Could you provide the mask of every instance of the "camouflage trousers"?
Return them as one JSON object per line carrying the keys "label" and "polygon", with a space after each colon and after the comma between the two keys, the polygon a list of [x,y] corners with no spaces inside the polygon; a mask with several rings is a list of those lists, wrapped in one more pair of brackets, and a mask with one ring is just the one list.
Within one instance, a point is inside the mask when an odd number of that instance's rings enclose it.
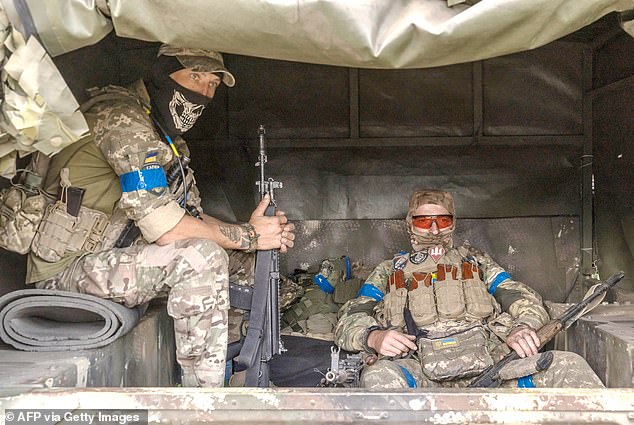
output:
{"label": "camouflage trousers", "polygon": [[[440,382],[436,382],[429,379],[424,375],[419,361],[414,358],[389,360],[383,358],[370,366],[365,367],[361,376],[361,386],[368,388],[412,388],[414,380],[416,388],[462,388],[467,386],[473,378],[465,378]],[[578,388],[601,388],[605,386],[583,358],[575,353],[560,351],[552,351],[554,355],[553,362],[547,370],[538,372],[530,377],[535,387],[542,388],[546,387],[559,388],[573,387]],[[517,378],[503,382],[502,387],[515,388],[519,386]]]}
{"label": "camouflage trousers", "polygon": [[248,284],[252,272],[254,256],[236,251],[227,252],[214,242],[202,239],[180,240],[164,246],[154,244],[117,248],[84,256],[75,261],[63,272],[51,278],[35,284],[37,288],[63,290],[93,295],[132,307],[146,303],[153,299],[167,296],[167,312],[174,320],[177,360],[182,368],[182,386],[223,386],[225,374],[229,301],[228,291],[230,270],[240,284]]}

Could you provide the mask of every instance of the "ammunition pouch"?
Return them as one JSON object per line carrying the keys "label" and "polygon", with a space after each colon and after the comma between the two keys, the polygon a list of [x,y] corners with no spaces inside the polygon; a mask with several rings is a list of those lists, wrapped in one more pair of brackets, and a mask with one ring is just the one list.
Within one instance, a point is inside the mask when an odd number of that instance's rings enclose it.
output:
{"label": "ammunition pouch", "polygon": [[410,285],[409,300],[409,308],[416,325],[420,327],[436,322],[438,317],[434,292],[434,287],[431,283],[431,273],[414,272],[412,277],[412,281]]}
{"label": "ammunition pouch", "polygon": [[409,289],[408,306],[416,325],[420,328],[440,321],[467,320],[473,322],[478,322],[493,316],[497,305],[494,298],[488,293],[485,285],[480,277],[478,266],[468,262],[464,262],[458,267],[446,264],[437,264],[437,270],[428,272],[414,271],[408,276],[404,274],[403,270],[395,270],[389,278],[388,283],[388,292],[384,299],[386,316],[394,326],[400,326],[404,323],[403,312],[403,301]]}
{"label": "ammunition pouch", "polygon": [[66,203],[58,201],[47,207],[46,212],[38,228],[32,243],[32,249],[35,254],[42,259],[49,262],[56,262],[68,255],[78,253],[92,253],[100,249],[105,230],[108,224],[108,216],[101,212],[84,207],[79,208],[79,213],[76,217],[68,213]]}
{"label": "ammunition pouch", "polygon": [[436,304],[439,318],[449,320],[458,320],[464,318],[466,307],[464,294],[461,282],[457,277],[457,270],[456,266],[439,264],[438,267],[437,278],[434,287],[437,301]]}
{"label": "ammunition pouch", "polygon": [[467,319],[483,319],[489,317],[494,313],[496,304],[493,297],[490,296],[485,286],[479,276],[479,269],[474,264],[467,262],[462,262],[462,271],[463,287],[466,305],[466,315]]}
{"label": "ammunition pouch", "polygon": [[419,358],[423,372],[431,381],[443,381],[476,376],[494,363],[493,359],[489,352],[487,333],[483,326],[477,325],[464,330],[437,338],[430,338],[422,337],[417,341]]}
{"label": "ammunition pouch", "polygon": [[20,254],[24,254],[28,252],[30,248],[38,227],[45,213],[45,210],[50,201],[48,197],[41,191],[29,191],[21,186],[14,186],[0,191],[0,247]]}
{"label": "ammunition pouch", "polygon": [[407,288],[401,287],[387,293],[384,298],[383,315],[385,323],[387,327],[403,327],[405,324],[403,313],[408,297],[408,293]]}

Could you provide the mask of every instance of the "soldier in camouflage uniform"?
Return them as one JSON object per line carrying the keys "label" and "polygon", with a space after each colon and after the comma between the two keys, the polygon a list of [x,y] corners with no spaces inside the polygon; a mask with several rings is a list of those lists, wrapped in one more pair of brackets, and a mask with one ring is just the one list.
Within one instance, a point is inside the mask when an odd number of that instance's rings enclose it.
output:
{"label": "soldier in camouflage uniform", "polygon": [[[536,364],[540,342],[535,331],[549,320],[539,294],[524,284],[515,280],[486,254],[471,246],[453,247],[452,234],[455,228],[454,205],[451,193],[434,190],[422,190],[412,194],[406,219],[413,249],[411,253],[402,252],[377,266],[361,288],[359,296],[345,304],[339,312],[339,319],[335,332],[335,342],[347,351],[362,351],[378,355],[378,361],[364,368],[360,385],[372,388],[464,387],[478,374],[512,350],[516,350],[521,359],[511,363],[500,375],[506,380],[503,386],[538,387],[603,387],[602,383],[582,357],[572,353],[555,351],[553,363],[546,371],[537,371]],[[404,316],[410,313],[417,329],[407,329]],[[416,340],[415,333],[423,336]]]}
{"label": "soldier in camouflage uniform", "polygon": [[[228,296],[229,271],[233,271],[241,283],[248,284],[251,278],[255,250],[280,249],[282,253],[293,246],[294,228],[280,211],[273,217],[263,216],[270,198],[265,197],[252,214],[247,224],[229,224],[204,214],[192,171],[179,166],[175,161],[184,161],[189,152],[181,135],[192,127],[222,82],[231,87],[235,83],[233,75],[225,68],[220,53],[194,49],[179,49],[163,45],[150,75],[127,88],[112,86],[96,91],[83,109],[92,131],[90,136],[68,147],[53,158],[44,187],[51,194],[61,193],[61,199],[47,213],[38,231],[28,261],[27,282],[41,288],[66,290],[95,295],[133,307],[162,296],[167,296],[167,310],[174,320],[178,361],[182,369],[183,386],[222,386],[224,382],[229,303]],[[131,219],[141,231],[133,245],[115,243]],[[81,187],[84,191],[79,212],[72,205],[72,187]],[[169,170],[186,173],[187,186],[177,179],[170,183]]]}

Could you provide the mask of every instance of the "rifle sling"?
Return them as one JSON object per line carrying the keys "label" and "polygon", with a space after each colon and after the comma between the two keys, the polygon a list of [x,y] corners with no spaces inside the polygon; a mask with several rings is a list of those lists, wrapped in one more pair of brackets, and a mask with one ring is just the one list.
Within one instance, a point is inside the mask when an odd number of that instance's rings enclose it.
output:
{"label": "rifle sling", "polygon": [[256,255],[255,276],[255,282],[253,292],[253,299],[258,301],[256,303],[252,303],[250,312],[249,325],[244,343],[239,355],[236,360],[239,364],[249,368],[253,367],[259,359],[258,354],[264,332],[264,328],[266,320],[266,308],[269,291],[270,271],[271,262],[270,258],[273,252],[269,251],[258,251]]}
{"label": "rifle sling", "polygon": [[[581,317],[595,308],[602,302],[607,294],[605,290],[601,295],[596,298],[590,303],[582,310],[565,323],[563,324],[564,326],[563,330],[566,330]],[[595,292],[601,285],[601,283],[598,283],[589,288],[589,289],[581,300],[585,300],[589,297],[592,296]]]}

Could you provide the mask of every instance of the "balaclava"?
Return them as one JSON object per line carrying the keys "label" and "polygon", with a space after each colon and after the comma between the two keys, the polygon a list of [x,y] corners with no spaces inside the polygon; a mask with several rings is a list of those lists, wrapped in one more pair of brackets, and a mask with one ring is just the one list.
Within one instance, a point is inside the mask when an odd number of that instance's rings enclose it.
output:
{"label": "balaclava", "polygon": [[169,74],[184,68],[175,57],[160,56],[153,65],[150,77],[144,80],[147,89],[150,96],[153,116],[157,119],[164,130],[171,138],[182,135],[193,126],[202,113],[206,105],[210,103],[212,99],[183,87],[170,78]]}
{"label": "balaclava", "polygon": [[[413,249],[417,251],[440,245],[447,249],[453,246],[452,234],[455,228],[455,210],[453,198],[450,193],[444,191],[424,189],[414,192],[410,198],[408,211],[406,219],[408,232]],[[436,236],[429,232],[421,232],[412,225],[412,217],[415,213],[416,209],[424,204],[434,204],[444,207],[450,214],[454,216],[454,221],[452,227],[441,230]]]}
{"label": "balaclava", "polygon": [[150,76],[144,80],[147,89],[151,99],[152,114],[166,133],[173,138],[181,135],[191,129],[206,107],[212,99],[184,87],[180,85],[170,78],[170,74],[181,69],[190,68],[195,72],[209,72],[218,73],[227,86],[231,87],[236,83],[233,76],[225,67],[221,56],[218,52],[199,49],[188,49],[162,45],[159,51],[157,59],[153,65]]}

